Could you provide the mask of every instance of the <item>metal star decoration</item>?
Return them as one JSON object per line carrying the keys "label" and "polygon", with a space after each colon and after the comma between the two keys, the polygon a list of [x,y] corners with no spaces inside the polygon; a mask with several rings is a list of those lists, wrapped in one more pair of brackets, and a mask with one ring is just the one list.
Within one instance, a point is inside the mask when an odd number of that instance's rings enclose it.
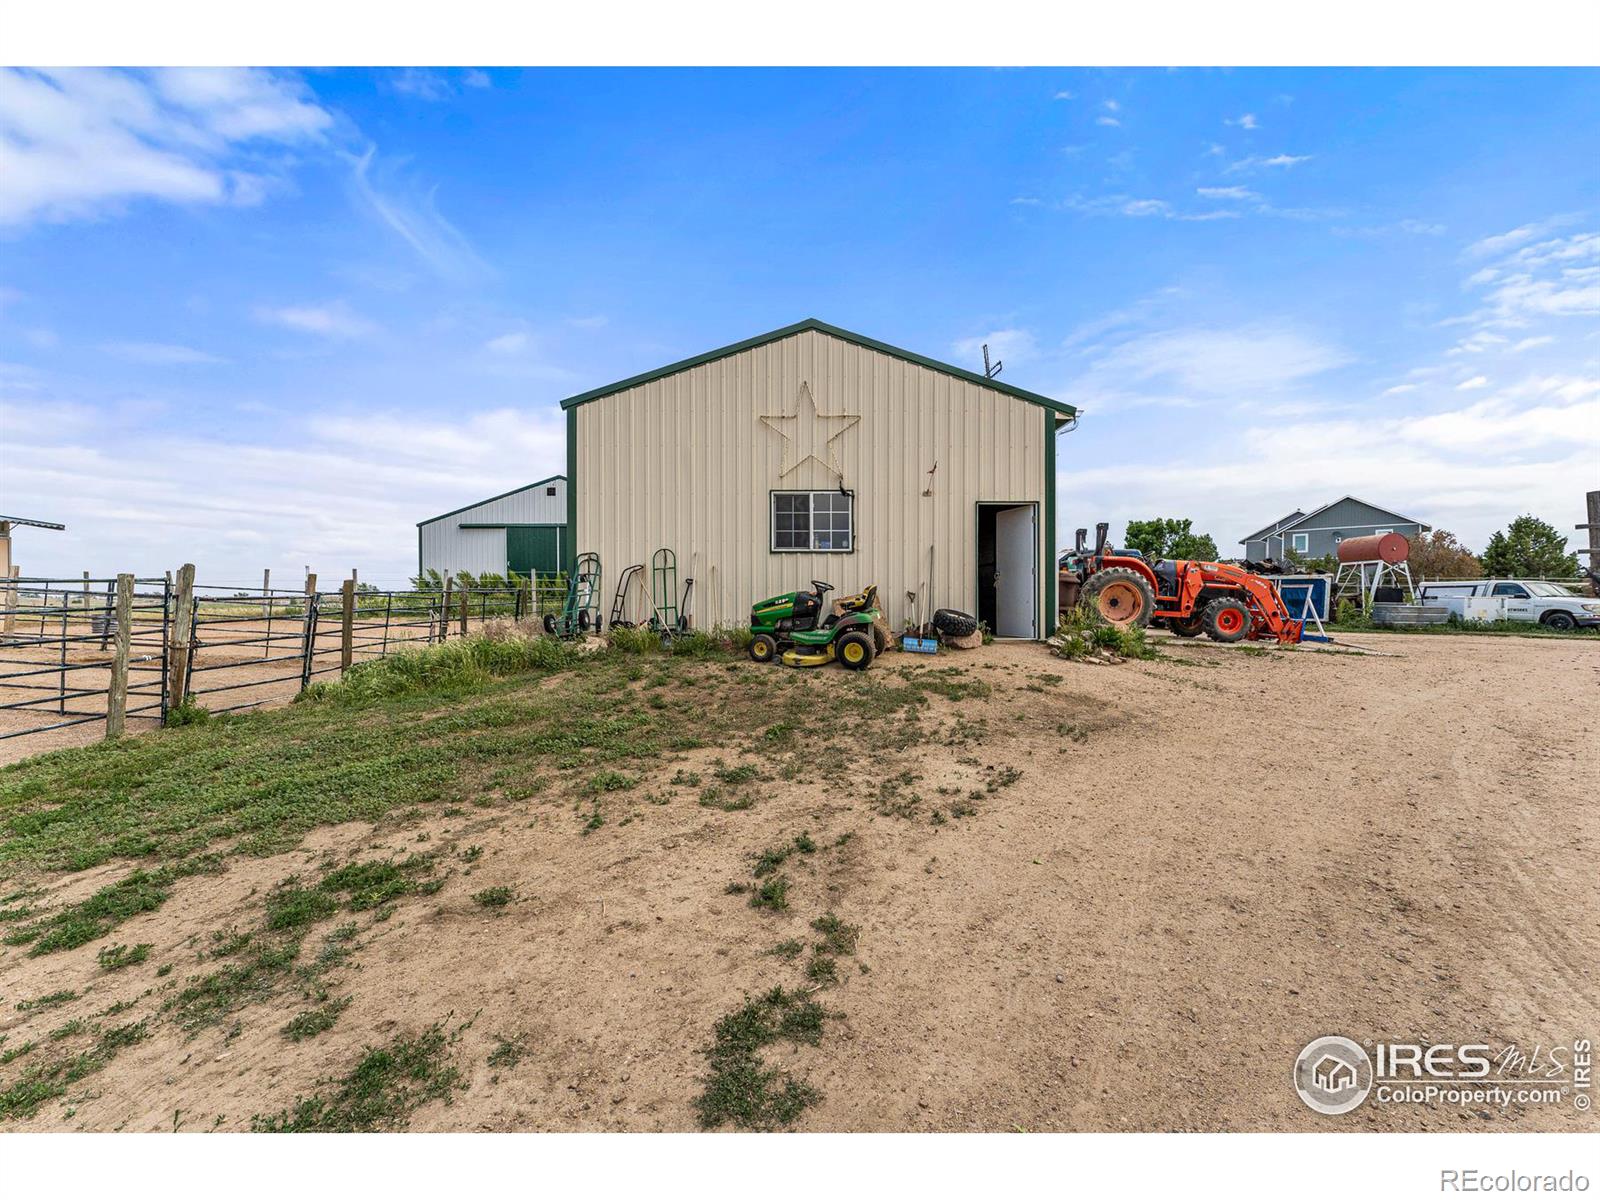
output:
{"label": "metal star decoration", "polygon": [[786,414],[762,414],[759,420],[784,438],[780,479],[808,460],[814,461],[837,478],[842,478],[842,471],[834,452],[834,442],[860,421],[860,414],[824,413],[818,410],[808,384],[803,382],[794,412]]}

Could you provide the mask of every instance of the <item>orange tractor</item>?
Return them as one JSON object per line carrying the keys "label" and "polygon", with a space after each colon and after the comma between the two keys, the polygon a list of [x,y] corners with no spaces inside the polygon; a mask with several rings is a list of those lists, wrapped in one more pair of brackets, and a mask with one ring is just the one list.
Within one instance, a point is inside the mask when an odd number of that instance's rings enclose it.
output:
{"label": "orange tractor", "polygon": [[1204,633],[1216,641],[1230,643],[1250,639],[1273,639],[1289,645],[1301,641],[1302,622],[1293,620],[1271,581],[1230,564],[1189,560],[1167,560],[1148,563],[1136,552],[1120,554],[1106,551],[1107,523],[1096,525],[1096,541],[1092,553],[1085,548],[1087,529],[1077,529],[1075,549],[1062,558],[1061,576],[1080,582],[1079,602],[1093,610],[1104,622],[1119,626],[1147,626],[1157,621],[1179,636],[1192,637]]}

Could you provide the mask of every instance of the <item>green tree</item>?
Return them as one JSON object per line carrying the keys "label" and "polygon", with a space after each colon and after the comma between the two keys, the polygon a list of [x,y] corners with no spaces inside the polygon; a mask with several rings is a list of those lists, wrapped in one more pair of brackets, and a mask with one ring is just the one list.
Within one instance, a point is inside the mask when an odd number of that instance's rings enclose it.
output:
{"label": "green tree", "polygon": [[1410,540],[1409,566],[1416,580],[1454,580],[1483,578],[1485,566],[1451,532],[1441,529],[1425,535],[1420,534]]}
{"label": "green tree", "polygon": [[1530,515],[1523,515],[1513,520],[1505,531],[1496,532],[1491,538],[1482,556],[1482,565],[1486,573],[1493,577],[1574,577],[1580,574],[1577,556],[1566,552],[1567,540],[1550,524]]}
{"label": "green tree", "polygon": [[1156,518],[1149,520],[1136,520],[1128,522],[1123,543],[1125,547],[1139,550],[1148,560],[1163,559],[1194,559],[1214,561],[1218,558],[1218,549],[1211,535],[1193,533],[1191,519]]}

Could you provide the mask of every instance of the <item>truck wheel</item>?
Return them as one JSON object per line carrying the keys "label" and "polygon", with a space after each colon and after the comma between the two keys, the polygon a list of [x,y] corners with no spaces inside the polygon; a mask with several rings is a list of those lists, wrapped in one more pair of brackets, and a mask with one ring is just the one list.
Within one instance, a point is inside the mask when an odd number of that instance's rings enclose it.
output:
{"label": "truck wheel", "polygon": [[1211,639],[1225,643],[1236,643],[1246,638],[1250,632],[1252,621],[1248,608],[1242,601],[1229,597],[1221,597],[1211,601],[1205,608],[1201,619],[1204,630]]}
{"label": "truck wheel", "polygon": [[1131,568],[1113,567],[1096,572],[1082,585],[1080,600],[1101,622],[1122,628],[1148,626],[1155,608],[1155,593],[1148,580]]}
{"label": "truck wheel", "polygon": [[842,666],[850,670],[858,671],[867,669],[871,664],[874,654],[872,638],[868,634],[857,631],[853,631],[840,636],[835,645],[835,653]]}
{"label": "truck wheel", "polygon": [[777,654],[777,641],[770,635],[762,633],[755,635],[748,649],[748,654],[752,661],[765,664],[773,662]]}
{"label": "truck wheel", "polygon": [[1169,619],[1168,625],[1172,632],[1180,637],[1191,638],[1199,636],[1204,630],[1202,617],[1197,615],[1186,618],[1177,618]]}
{"label": "truck wheel", "polygon": [[1577,627],[1577,622],[1571,614],[1560,610],[1555,610],[1545,614],[1541,622],[1550,629],[1560,631],[1571,631]]}

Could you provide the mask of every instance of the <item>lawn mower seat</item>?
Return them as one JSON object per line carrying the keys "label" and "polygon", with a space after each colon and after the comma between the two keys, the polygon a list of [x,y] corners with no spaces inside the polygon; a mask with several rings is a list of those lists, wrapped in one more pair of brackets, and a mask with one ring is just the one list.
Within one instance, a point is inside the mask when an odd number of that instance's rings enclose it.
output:
{"label": "lawn mower seat", "polygon": [[869,611],[877,606],[878,592],[876,585],[870,585],[861,592],[850,596],[842,597],[835,601],[832,610],[823,627],[831,626],[848,613]]}

